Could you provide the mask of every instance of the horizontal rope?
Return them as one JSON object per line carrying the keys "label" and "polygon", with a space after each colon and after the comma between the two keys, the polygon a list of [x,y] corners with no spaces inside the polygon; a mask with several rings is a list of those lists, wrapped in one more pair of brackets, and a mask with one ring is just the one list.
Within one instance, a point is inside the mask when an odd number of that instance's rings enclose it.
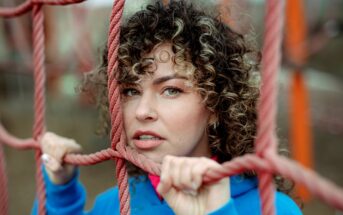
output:
{"label": "horizontal rope", "polygon": [[0,7],[0,16],[7,18],[15,17],[23,14],[31,10],[34,4],[56,5],[64,5],[80,3],[86,0],[26,0],[26,1],[19,5],[15,7]]}
{"label": "horizontal rope", "polygon": [[[235,158],[231,161],[223,163],[221,167],[208,170],[205,174],[203,179],[205,183],[208,183],[219,180],[224,177],[242,173],[249,170],[254,170],[260,172],[264,172],[272,174],[276,173],[281,175],[303,185],[308,188],[311,193],[327,204],[338,209],[343,210],[343,190],[333,183],[320,176],[313,171],[304,167],[289,159],[278,156],[269,155],[262,158],[253,154],[250,154]],[[141,163],[136,163],[132,156],[129,156],[130,153],[126,152],[122,154],[110,148],[94,153],[86,155],[82,154],[69,154],[64,158],[64,162],[72,164],[85,166],[92,165],[115,158],[124,158],[130,161],[142,169],[153,174],[159,175],[160,167],[158,164],[153,171],[149,171],[146,165],[139,166]],[[10,142],[10,141],[4,141],[4,133],[7,133],[7,137],[12,141],[15,140],[15,143],[7,144],[18,149],[35,149],[39,148],[39,144],[32,140],[21,140],[12,136],[6,132],[0,124],[0,141],[6,144]],[[26,147],[20,147],[21,144],[26,144]]]}
{"label": "horizontal rope", "polygon": [[292,160],[276,155],[275,156],[271,155],[266,158],[262,158],[253,154],[251,154],[236,158],[231,161],[223,163],[220,167],[211,169],[206,172],[203,179],[205,183],[213,182],[219,180],[224,177],[230,176],[244,172],[248,170],[254,170],[258,172],[263,172],[273,174],[277,173],[287,178],[292,180],[296,183],[302,184],[309,189],[310,192],[324,202],[329,205],[340,210],[343,210],[343,189],[320,176],[313,171],[300,165]]}
{"label": "horizontal rope", "polygon": [[39,143],[34,140],[33,138],[21,139],[16,137],[12,135],[8,132],[6,130],[2,125],[0,122],[0,143],[2,143],[10,146],[13,148],[24,150],[25,149],[39,149],[40,147]]}
{"label": "horizontal rope", "polygon": [[0,7],[0,16],[7,18],[14,17],[21,15],[27,12],[32,9],[32,5],[31,1],[28,0],[18,6],[13,8],[5,7]]}

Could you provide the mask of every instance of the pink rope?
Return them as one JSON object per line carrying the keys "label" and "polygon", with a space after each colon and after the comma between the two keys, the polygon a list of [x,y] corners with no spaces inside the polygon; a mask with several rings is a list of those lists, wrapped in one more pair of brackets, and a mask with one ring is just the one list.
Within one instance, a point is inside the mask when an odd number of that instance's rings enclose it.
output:
{"label": "pink rope", "polygon": [[[266,3],[265,28],[263,52],[262,65],[262,78],[261,95],[258,107],[259,115],[258,113],[257,129],[258,127],[256,143],[255,144],[256,154],[261,157],[267,157],[276,154],[277,142],[275,135],[277,106],[277,70],[278,72],[281,56],[281,48],[283,16],[283,0],[267,0]],[[275,196],[275,186],[273,182],[273,174],[261,171],[258,176],[259,180],[259,188],[262,206],[262,213],[266,215],[271,215],[275,214],[275,208],[274,204]]]}
{"label": "pink rope", "polygon": [[[108,41],[108,66],[107,70],[108,76],[108,87],[109,109],[111,121],[111,145],[113,149],[119,148],[124,149],[125,147],[125,141],[123,129],[122,114],[120,106],[120,94],[118,85],[115,77],[115,73],[118,67],[118,63],[117,56],[119,47],[120,27],[120,21],[122,16],[124,5],[125,0],[116,0],[113,5],[112,12],[110,19],[110,23]],[[115,158],[116,166],[116,175],[118,183],[120,204],[120,214],[126,215],[130,215],[130,199],[128,181],[128,174],[125,163],[125,160],[121,158]]]}
{"label": "pink rope", "polygon": [[224,177],[230,176],[241,173],[248,170],[254,170],[259,172],[276,173],[284,176],[295,181],[297,183],[302,184],[307,187],[312,194],[327,204],[342,211],[343,209],[343,189],[321,177],[311,170],[304,167],[292,160],[275,155],[268,157],[262,158],[256,155],[251,154],[233,159],[232,161],[223,163],[221,167],[209,170],[205,175],[203,179],[205,183],[216,181]]}
{"label": "pink rope", "polygon": [[5,160],[3,150],[3,146],[0,140],[0,173],[2,177],[0,177],[0,210],[1,214],[8,214],[8,195],[7,184],[6,169]]}
{"label": "pink rope", "polygon": [[[216,181],[224,177],[230,176],[241,173],[248,170],[254,170],[260,172],[275,173],[280,174],[288,178],[293,180],[297,183],[304,184],[314,196],[316,196],[325,203],[340,210],[343,210],[343,190],[334,184],[319,176],[311,170],[304,167],[289,159],[280,157],[276,155],[271,157],[266,157],[262,158],[253,154],[249,154],[233,159],[232,161],[223,163],[219,169],[211,169],[205,174],[203,179],[205,183]],[[132,162],[129,157],[124,156],[110,148],[109,149],[103,150],[99,152],[88,155],[67,155],[64,160],[66,162],[77,165],[90,165],[94,164],[117,157],[126,159]],[[145,166],[140,166],[138,162],[138,166],[144,170],[150,172],[149,169],[145,169]],[[32,146],[33,149],[36,146]]]}
{"label": "pink rope", "polygon": [[15,17],[23,14],[27,12],[32,9],[32,5],[31,1],[28,0],[18,6],[14,8],[6,8],[0,7],[0,16],[2,16],[6,18]]}
{"label": "pink rope", "polygon": [[7,18],[18,16],[23,14],[27,12],[33,8],[31,7],[35,4],[39,4],[56,5],[65,5],[79,3],[84,1],[86,0],[26,0],[25,2],[16,7],[12,8],[8,8],[0,7],[0,16]]}
{"label": "pink rope", "polygon": [[1,124],[0,125],[0,143],[3,143],[17,149],[37,149],[40,147],[38,143],[35,142],[32,138],[28,139],[20,139],[13,136],[7,132]]}
{"label": "pink rope", "polygon": [[[34,107],[35,115],[34,119],[33,136],[34,140],[38,140],[39,136],[42,135],[45,129],[45,69],[44,62],[45,58],[44,39],[44,15],[42,9],[42,4],[35,4],[33,7],[33,50],[34,72],[34,80],[35,84],[34,95]],[[45,215],[45,190],[43,177],[41,169],[41,150],[37,149],[35,154],[36,166],[36,181],[37,185],[36,189],[38,200],[39,207],[38,210],[39,215]]]}
{"label": "pink rope", "polygon": [[37,3],[49,5],[63,5],[74,4],[79,3],[84,1],[86,0],[32,0],[33,3]]}
{"label": "pink rope", "polygon": [[[249,170],[254,170],[260,173],[259,187],[261,191],[262,210],[264,214],[274,214],[274,189],[271,174],[277,173],[282,175],[306,186],[310,192],[331,206],[343,210],[343,190],[309,170],[288,159],[280,157],[276,154],[275,120],[276,110],[276,78],[280,57],[281,30],[283,17],[281,20],[283,4],[277,0],[268,0],[266,8],[267,13],[265,19],[265,37],[262,66],[263,66],[261,95],[261,99],[259,104],[258,135],[256,143],[256,155],[246,155],[225,163],[219,168],[209,170],[204,177],[205,184],[213,181]],[[123,131],[122,116],[120,107],[119,92],[115,75],[118,65],[117,57],[119,41],[119,28],[125,0],[116,0],[113,5],[110,21],[108,44],[109,51],[108,56],[109,63],[108,68],[108,81],[110,110],[112,127],[111,132],[111,148],[106,149],[89,155],[67,155],[63,161],[77,165],[90,165],[111,159],[116,161],[116,176],[118,180],[121,214],[130,214],[128,181],[128,176],[125,165],[126,159],[146,171],[158,175],[160,174],[160,165],[153,162],[125,145],[125,135]],[[39,143],[35,140],[44,132],[44,115],[45,111],[44,84],[45,80],[44,67],[44,41],[43,24],[44,18],[41,8],[43,4],[62,5],[83,2],[80,0],[29,0],[14,8],[0,8],[0,16],[11,17],[20,15],[32,9],[34,26],[33,36],[34,40],[34,62],[35,68],[34,72],[35,86],[35,115],[33,139],[20,139],[10,135],[0,124],[0,143],[6,144],[17,149],[36,149],[36,165],[37,171],[36,176],[40,215],[45,214],[44,204],[45,200],[44,187],[41,171],[41,163],[40,158],[41,152]],[[6,181],[3,176],[0,180],[0,187],[5,192]],[[8,195],[4,192],[0,192],[0,199],[6,201]],[[6,207],[1,206],[0,214],[7,214]]]}

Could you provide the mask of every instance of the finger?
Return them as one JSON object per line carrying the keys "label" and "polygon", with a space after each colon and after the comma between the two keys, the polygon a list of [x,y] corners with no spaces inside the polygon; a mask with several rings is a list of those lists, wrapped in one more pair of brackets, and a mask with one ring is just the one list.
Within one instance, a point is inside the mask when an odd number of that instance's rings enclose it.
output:
{"label": "finger", "polygon": [[69,153],[77,153],[81,152],[82,148],[74,139],[70,139],[66,138],[66,144],[68,147],[66,148],[66,152]]}
{"label": "finger", "polygon": [[192,169],[191,170],[192,180],[193,178],[192,184],[192,188],[196,190],[201,186],[202,182],[203,173],[206,169],[206,166],[203,164],[199,162],[198,164],[194,165]]}
{"label": "finger", "polygon": [[169,191],[172,186],[172,183],[170,175],[170,162],[171,156],[165,156],[162,162],[161,172],[160,181],[160,182],[157,188],[158,193],[164,197],[165,194]]}
{"label": "finger", "polygon": [[51,132],[47,132],[47,133],[43,135],[41,143],[42,145],[42,152],[50,155],[55,158],[58,162],[63,163],[63,158],[66,154],[80,152],[81,150],[81,146],[75,142],[75,140],[59,136]]}
{"label": "finger", "polygon": [[81,150],[81,146],[73,139],[68,138],[60,136],[57,135],[51,132],[47,132],[47,137],[48,137],[50,141],[49,140],[50,145],[52,140],[54,144],[59,146],[59,149],[61,145],[65,152],[69,153],[78,152]]}
{"label": "finger", "polygon": [[62,146],[61,148],[58,143],[58,139],[55,134],[52,133],[52,132],[48,132],[44,134],[41,140],[42,150],[43,153],[48,155],[51,157],[49,157],[50,159],[53,158],[59,162],[61,162],[63,155],[63,151],[61,150]]}
{"label": "finger", "polygon": [[63,143],[65,145],[62,145],[59,147],[60,151],[58,153],[58,159],[63,165],[64,161],[63,162],[64,158],[67,154],[74,153],[80,153],[82,151],[82,147],[78,144],[77,144],[75,140],[66,138],[64,138]]}
{"label": "finger", "polygon": [[170,175],[172,182],[172,186],[178,190],[182,190],[183,188],[181,184],[181,168],[184,162],[184,160],[183,158],[173,157],[172,158],[170,161],[170,168],[169,166]]}
{"label": "finger", "polygon": [[192,185],[193,187],[193,189],[199,189],[203,182],[203,177],[206,172],[211,168],[214,168],[218,166],[219,164],[214,161],[207,158],[201,158],[199,162],[196,163],[191,170],[192,177],[193,181]]}
{"label": "finger", "polygon": [[175,196],[177,195],[177,191],[174,187],[170,187],[170,189],[166,192],[163,194],[163,197],[168,204],[168,205],[172,206],[176,204],[175,200],[176,202],[176,200]]}
{"label": "finger", "polygon": [[186,158],[182,163],[180,166],[180,172],[179,177],[180,185],[182,189],[190,190],[194,190],[195,191],[192,184],[193,182],[191,170],[193,165],[194,166],[195,164],[194,159],[190,159]]}

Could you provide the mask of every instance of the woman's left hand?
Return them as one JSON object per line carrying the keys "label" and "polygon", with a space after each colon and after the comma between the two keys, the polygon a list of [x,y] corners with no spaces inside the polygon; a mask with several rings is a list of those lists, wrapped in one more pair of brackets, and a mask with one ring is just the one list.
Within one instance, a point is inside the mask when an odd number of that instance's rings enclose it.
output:
{"label": "woman's left hand", "polygon": [[192,157],[181,157],[167,156],[163,159],[161,172],[160,183],[157,188],[157,190],[167,202],[169,206],[173,209],[174,213],[178,215],[203,215],[220,208],[230,200],[230,194],[229,177],[226,177],[214,183],[204,185],[202,180],[203,176],[208,169],[220,166],[218,163],[208,158]]}

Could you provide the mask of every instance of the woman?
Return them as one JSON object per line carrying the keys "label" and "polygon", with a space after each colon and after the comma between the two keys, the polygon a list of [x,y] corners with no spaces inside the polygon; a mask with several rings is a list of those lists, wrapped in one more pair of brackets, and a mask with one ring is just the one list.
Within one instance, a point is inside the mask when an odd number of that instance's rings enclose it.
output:
{"label": "woman", "polygon": [[[135,14],[122,24],[119,53],[119,70],[117,76],[120,86],[124,125],[128,146],[151,159],[162,164],[161,177],[148,174],[133,166],[130,180],[131,210],[132,214],[246,214],[260,214],[260,204],[256,179],[252,172],[223,179],[211,184],[202,184],[202,177],[209,168],[217,167],[220,163],[253,151],[253,143],[256,130],[256,105],[258,90],[254,75],[257,64],[249,56],[256,54],[243,37],[215,18],[182,1],[173,1],[167,7],[158,2]],[[85,192],[77,180],[77,172],[73,166],[62,164],[63,156],[68,153],[79,152],[81,148],[74,141],[48,132],[42,138],[44,170],[47,187],[47,214],[84,214]],[[98,196],[93,208],[88,214],[119,214],[118,188],[115,187]],[[106,82],[107,52],[105,50],[103,64],[98,72],[89,76],[87,80],[97,86],[100,104],[106,117],[108,104],[106,92]],[[276,206],[278,214],[301,214],[300,210],[286,194],[276,192]],[[36,215],[36,203],[32,213]]]}

